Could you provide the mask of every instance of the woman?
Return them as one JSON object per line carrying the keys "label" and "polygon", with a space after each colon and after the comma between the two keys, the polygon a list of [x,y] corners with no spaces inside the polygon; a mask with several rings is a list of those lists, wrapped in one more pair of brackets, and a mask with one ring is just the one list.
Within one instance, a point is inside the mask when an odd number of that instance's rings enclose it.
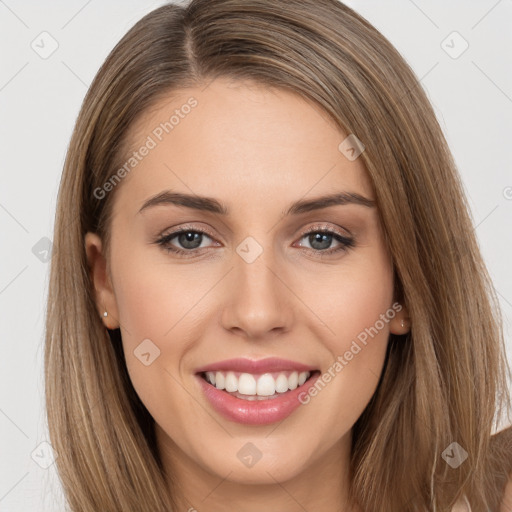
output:
{"label": "woman", "polygon": [[278,511],[312,510],[383,511],[507,510],[506,484],[511,468],[511,428],[492,436],[502,411],[509,406],[502,326],[497,300],[477,246],[459,176],[429,102],[409,67],[385,38],[360,16],[336,0],[273,2],[269,0],[194,0],[187,6],[166,5],[147,15],[125,35],[104,63],[85,98],[68,151],[58,201],[47,320],[46,387],[50,433],[66,495],[73,511],[125,510],[255,511],[266,507]]}

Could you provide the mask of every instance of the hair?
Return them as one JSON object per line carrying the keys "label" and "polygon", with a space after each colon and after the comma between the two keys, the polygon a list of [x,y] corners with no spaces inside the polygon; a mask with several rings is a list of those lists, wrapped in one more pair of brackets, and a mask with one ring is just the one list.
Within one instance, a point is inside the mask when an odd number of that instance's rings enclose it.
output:
{"label": "hair", "polygon": [[[415,74],[389,41],[361,16],[337,0],[193,0],[185,6],[169,4],[150,12],[131,28],[110,53],[91,84],[80,111],[65,160],[57,204],[46,323],[45,390],[50,440],[58,455],[56,464],[68,503],[73,511],[175,510],[173,474],[166,475],[155,442],[154,421],[135,392],[126,369],[119,329],[107,331],[99,316],[83,241],[87,232],[99,233],[108,256],[112,206],[118,187],[99,201],[93,192],[107,182],[124,159],[129,129],[142,114],[176,90],[208,83],[218,77],[249,81],[294,92],[318,104],[345,134],[354,134],[366,145],[361,157],[372,183],[385,239],[393,258],[395,297],[406,305],[412,326],[408,335],[390,335],[383,371],[374,395],[352,429],[351,496],[366,512],[446,511],[465,495],[474,511],[496,510],[511,466],[512,428],[497,433],[500,414],[511,411],[507,364],[499,301],[481,256],[460,177],[433,110]],[[468,452],[468,459],[454,470],[442,459],[442,452],[454,441]]]}

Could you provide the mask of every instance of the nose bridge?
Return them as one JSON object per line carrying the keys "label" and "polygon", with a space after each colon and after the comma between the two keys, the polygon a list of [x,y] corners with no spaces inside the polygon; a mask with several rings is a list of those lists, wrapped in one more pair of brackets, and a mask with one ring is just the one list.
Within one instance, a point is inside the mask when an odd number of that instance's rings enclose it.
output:
{"label": "nose bridge", "polygon": [[265,243],[261,235],[258,241],[255,237],[249,236],[242,241],[235,249],[233,260],[234,269],[231,275],[230,286],[223,316],[224,327],[228,329],[237,328],[245,332],[248,337],[261,337],[272,330],[281,329],[287,330],[290,326],[292,311],[288,289],[281,281],[279,267],[272,247],[271,236],[265,237]]}
{"label": "nose bridge", "polygon": [[[244,241],[240,243],[236,249],[235,264],[235,273],[237,277],[239,287],[245,290],[244,294],[255,296],[272,294],[276,279],[275,262],[275,255],[270,243],[268,241],[271,237],[267,237],[267,241],[264,245],[252,237],[247,237]],[[272,273],[270,269],[275,269]]]}

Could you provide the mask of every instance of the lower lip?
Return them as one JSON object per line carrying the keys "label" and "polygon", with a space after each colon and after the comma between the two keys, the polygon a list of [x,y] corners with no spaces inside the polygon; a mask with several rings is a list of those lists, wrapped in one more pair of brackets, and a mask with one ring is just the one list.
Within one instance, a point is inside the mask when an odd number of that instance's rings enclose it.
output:
{"label": "lower lip", "polygon": [[227,419],[238,423],[250,425],[265,425],[274,423],[283,420],[293,413],[302,403],[298,400],[301,393],[307,394],[309,388],[313,386],[316,380],[321,376],[319,372],[304,383],[304,384],[277,397],[264,400],[246,400],[235,397],[224,391],[218,389],[209,383],[199,375],[195,375],[199,380],[203,391],[213,408]]}

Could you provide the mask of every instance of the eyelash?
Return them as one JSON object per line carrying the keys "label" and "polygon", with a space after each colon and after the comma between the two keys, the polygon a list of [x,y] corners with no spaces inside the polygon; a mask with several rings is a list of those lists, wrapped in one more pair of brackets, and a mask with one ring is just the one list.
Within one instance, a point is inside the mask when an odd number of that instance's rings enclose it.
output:
{"label": "eyelash", "polygon": [[[332,235],[334,239],[340,243],[339,248],[324,250],[320,250],[305,248],[306,250],[315,252],[321,258],[333,255],[342,251],[346,252],[355,246],[355,238],[347,237],[342,235],[335,231],[327,229],[326,227],[318,227],[316,226],[301,234],[300,239],[312,234],[318,233]],[[173,253],[180,257],[194,257],[198,253],[196,252],[207,248],[185,250],[169,245],[170,241],[182,233],[199,233],[207,236],[212,239],[214,238],[208,231],[191,227],[185,226],[178,230],[160,237],[154,243],[158,244],[168,253]]]}

